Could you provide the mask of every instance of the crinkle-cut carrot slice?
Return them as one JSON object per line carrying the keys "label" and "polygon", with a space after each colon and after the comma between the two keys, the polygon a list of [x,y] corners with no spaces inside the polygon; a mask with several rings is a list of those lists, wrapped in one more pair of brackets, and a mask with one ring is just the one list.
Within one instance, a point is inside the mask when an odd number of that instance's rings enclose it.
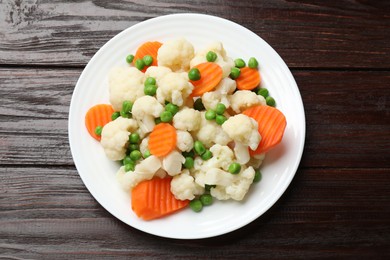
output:
{"label": "crinkle-cut carrot slice", "polygon": [[100,141],[101,137],[95,134],[95,128],[99,126],[104,127],[107,123],[111,121],[111,117],[114,112],[112,105],[108,104],[97,104],[89,109],[86,114],[85,117],[85,125],[90,135],[97,140]]}
{"label": "crinkle-cut carrot slice", "polygon": [[188,200],[184,200],[184,201],[176,199],[170,190],[170,185],[172,178],[169,177],[161,179],[161,178],[156,177],[152,179],[144,181],[140,183],[132,189],[131,193],[131,197],[132,209],[136,214],[139,217],[145,220],[150,220],[163,217],[167,215],[171,214],[187,206],[189,202]]}
{"label": "crinkle-cut carrot slice", "polygon": [[[149,66],[156,66],[158,65],[157,56],[158,50],[162,45],[162,43],[157,41],[148,41],[139,46],[134,57],[133,62],[134,64],[136,60],[141,59],[146,55],[149,55],[153,57],[153,63]],[[143,70],[140,71],[145,72],[148,66],[145,66]]]}
{"label": "crinkle-cut carrot slice", "polygon": [[277,109],[273,107],[264,105],[265,106],[255,106],[248,109],[242,113],[256,120],[258,124],[258,130],[262,138],[257,149],[253,151],[249,148],[250,154],[260,154],[266,152],[281,142],[285,129],[287,123],[284,114]]}
{"label": "crinkle-cut carrot slice", "polygon": [[261,80],[260,74],[258,70],[248,67],[244,67],[240,69],[241,72],[239,76],[236,80],[237,88],[240,90],[251,90],[255,88],[260,84]]}
{"label": "crinkle-cut carrot slice", "polygon": [[193,84],[194,88],[191,95],[193,97],[197,96],[201,96],[204,93],[213,90],[219,83],[222,79],[222,76],[223,72],[221,67],[217,64],[213,62],[204,62],[206,63],[201,63],[193,67],[193,68],[197,68],[200,72],[201,77],[199,80],[193,81],[189,81]]}
{"label": "crinkle-cut carrot slice", "polygon": [[168,154],[173,150],[175,149],[176,145],[177,135],[176,130],[173,126],[168,123],[158,123],[154,128],[150,135],[148,145],[151,154],[152,154],[159,157],[164,156]]}

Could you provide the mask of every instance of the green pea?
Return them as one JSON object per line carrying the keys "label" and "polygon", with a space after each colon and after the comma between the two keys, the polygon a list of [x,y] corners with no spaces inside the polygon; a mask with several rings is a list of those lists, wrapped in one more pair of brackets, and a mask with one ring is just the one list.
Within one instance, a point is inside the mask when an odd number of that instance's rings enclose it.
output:
{"label": "green pea", "polygon": [[173,114],[169,111],[163,111],[160,115],[161,121],[164,122],[168,122],[172,121],[173,117]]}
{"label": "green pea", "polygon": [[216,186],[217,185],[213,185],[205,184],[205,189],[208,193],[211,189],[211,188],[215,188]]}
{"label": "green pea", "polygon": [[199,155],[201,155],[206,152],[206,149],[202,142],[198,141],[195,141],[194,146],[194,148],[195,152]]}
{"label": "green pea", "polygon": [[179,110],[179,107],[177,105],[170,103],[169,103],[165,106],[165,110],[170,112],[173,114],[171,115],[175,115]]}
{"label": "green pea", "polygon": [[130,153],[135,150],[139,150],[139,144],[129,144],[128,149],[130,152]]}
{"label": "green pea", "polygon": [[153,96],[155,95],[157,90],[157,86],[153,85],[146,85],[144,88],[144,94],[146,95]]}
{"label": "green pea", "polygon": [[200,79],[201,77],[201,76],[200,72],[198,68],[195,68],[191,69],[188,73],[188,78],[193,81],[196,81]]}
{"label": "green pea", "polygon": [[154,120],[156,125],[160,123],[161,123],[161,118],[155,118]]}
{"label": "green pea", "polygon": [[269,97],[266,97],[266,103],[268,106],[275,107],[276,103],[274,99],[274,98],[271,97],[271,96],[267,96]]}
{"label": "green pea", "polygon": [[192,150],[188,152],[182,152],[182,155],[185,157],[192,157],[192,159],[195,155],[194,151]]}
{"label": "green pea", "polygon": [[217,115],[216,118],[216,122],[218,125],[222,125],[227,119],[224,115]]}
{"label": "green pea", "polygon": [[184,166],[185,168],[190,169],[194,167],[194,159],[191,157],[186,157],[185,159]]}
{"label": "green pea", "polygon": [[199,197],[201,198],[199,198],[203,206],[208,206],[212,204],[213,202],[213,197],[209,194],[204,194]]}
{"label": "green pea", "polygon": [[238,174],[241,170],[241,165],[238,163],[233,163],[229,165],[228,170],[231,174]]}
{"label": "green pea", "polygon": [[133,161],[137,161],[137,160],[141,159],[142,155],[140,151],[138,150],[134,150],[130,153],[130,157]]}
{"label": "green pea", "polygon": [[206,55],[206,60],[209,62],[214,62],[217,58],[217,54],[215,52],[211,51],[209,51]]}
{"label": "green pea", "polygon": [[122,104],[122,111],[126,113],[128,113],[132,111],[133,103],[130,101],[124,101]]}
{"label": "green pea", "polygon": [[156,79],[153,77],[149,77],[145,80],[144,85],[144,86],[151,85],[156,85]]}
{"label": "green pea", "polygon": [[135,61],[135,67],[140,70],[143,70],[145,66],[145,64],[143,60],[144,59],[139,59]]}
{"label": "green pea", "polygon": [[195,100],[193,107],[194,109],[200,111],[205,110],[205,108],[202,102],[202,100],[203,99],[199,98]]}
{"label": "green pea", "polygon": [[122,164],[125,165],[131,163],[133,163],[133,161],[130,157],[129,155],[126,155],[124,159],[122,160]]}
{"label": "green pea", "polygon": [[126,62],[130,64],[131,63],[132,63],[134,59],[134,55],[130,54],[126,57]]}
{"label": "green pea", "polygon": [[202,203],[199,199],[195,199],[191,201],[190,202],[189,204],[191,209],[195,212],[199,212],[201,211],[203,207]]}
{"label": "green pea", "polygon": [[253,178],[253,183],[255,183],[260,182],[260,181],[262,178],[262,172],[261,174],[260,170],[256,170],[255,173],[254,180]]}
{"label": "green pea", "polygon": [[146,66],[150,66],[153,62],[153,57],[149,55],[145,55],[142,60],[143,60],[143,61],[145,65]]}
{"label": "green pea", "polygon": [[258,66],[258,62],[256,58],[252,57],[251,57],[248,62],[248,67],[253,68],[257,68]]}
{"label": "green pea", "polygon": [[240,58],[236,59],[234,62],[236,67],[238,68],[242,68],[246,66],[246,64],[244,60]]}
{"label": "green pea", "polygon": [[112,122],[113,121],[119,117],[120,117],[120,112],[117,111],[115,112],[111,115]]}
{"label": "green pea", "polygon": [[97,126],[94,131],[97,136],[101,136],[101,135],[103,128],[102,126]]}
{"label": "green pea", "polygon": [[233,67],[231,70],[231,71],[230,75],[229,75],[231,79],[237,79],[240,75],[241,72],[239,68]]}
{"label": "green pea", "polygon": [[130,143],[137,144],[140,142],[140,135],[137,133],[132,133],[131,135],[130,133],[129,139]]}
{"label": "green pea", "polygon": [[226,110],[226,106],[222,103],[218,103],[215,109],[215,112],[219,115],[223,115]]}
{"label": "green pea", "polygon": [[215,111],[210,109],[211,110],[207,110],[205,114],[205,118],[208,120],[214,120],[216,117],[216,113]]}
{"label": "green pea", "polygon": [[143,155],[143,156],[145,159],[149,157],[150,155],[151,157],[151,154],[149,150],[146,150]]}
{"label": "green pea", "polygon": [[265,88],[260,88],[257,93],[259,95],[264,96],[262,97],[267,98],[269,95],[269,91]]}
{"label": "green pea", "polygon": [[133,162],[129,163],[124,165],[125,169],[125,172],[132,171],[136,170],[135,169],[135,163]]}
{"label": "green pea", "polygon": [[205,161],[211,159],[213,155],[212,154],[210,150],[206,150],[201,156],[201,158]]}
{"label": "green pea", "polygon": [[122,110],[120,112],[120,116],[124,117],[125,118],[130,118],[131,116],[131,114]]}

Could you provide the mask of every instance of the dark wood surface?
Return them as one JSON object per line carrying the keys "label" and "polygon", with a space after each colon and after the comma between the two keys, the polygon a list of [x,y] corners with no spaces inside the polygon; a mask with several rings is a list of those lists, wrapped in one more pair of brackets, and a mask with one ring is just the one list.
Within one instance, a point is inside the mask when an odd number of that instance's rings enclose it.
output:
{"label": "dark wood surface", "polygon": [[[390,5],[390,1],[216,1],[160,1],[130,1],[0,0],[0,259],[98,259],[102,258],[167,259],[294,259],[299,258],[390,259]],[[165,239],[146,234],[128,226],[113,217],[98,204],[84,186],[74,166],[67,137],[67,122],[70,99],[76,82],[87,62],[100,47],[117,33],[132,25],[156,16],[181,12],[204,13],[229,19],[251,29],[276,49],[289,66],[298,84],[304,102],[307,124],[306,144],[301,163],[294,179],[285,194],[268,212],[245,227],[223,236],[200,240]]]}

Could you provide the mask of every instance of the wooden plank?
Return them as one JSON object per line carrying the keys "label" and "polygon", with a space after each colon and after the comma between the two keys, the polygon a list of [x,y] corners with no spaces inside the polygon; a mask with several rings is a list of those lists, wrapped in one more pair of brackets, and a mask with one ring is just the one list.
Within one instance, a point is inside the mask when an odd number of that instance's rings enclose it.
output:
{"label": "wooden plank", "polygon": [[[390,95],[388,84],[390,77],[390,72],[318,71],[294,71],[293,73],[299,86],[305,107],[307,126],[306,146],[300,167],[390,167],[390,156],[388,152],[390,147],[390,107],[387,99]],[[67,133],[67,120],[70,100],[74,86],[81,71],[61,69],[57,70],[21,69],[0,69],[0,144],[0,164],[8,165],[19,164],[31,164],[74,165],[70,154]],[[355,91],[351,92],[351,85]]]}
{"label": "wooden plank", "polygon": [[89,194],[74,168],[54,168],[36,167],[30,168],[4,167],[0,176],[0,190],[3,191],[0,197],[0,249],[3,257],[11,257],[15,259],[37,258],[52,259],[58,256],[62,259],[76,258],[81,259],[118,257],[151,258],[159,258],[168,259],[174,251],[176,258],[190,258],[196,252],[196,258],[229,259],[273,259],[301,257],[312,259],[318,257],[347,258],[358,254],[362,257],[380,257],[385,258],[390,256],[388,245],[390,238],[390,182],[388,169],[325,169],[308,169],[299,171],[285,194],[267,213],[245,227],[223,236],[202,240],[178,240],[164,239],[148,235],[127,226],[106,212]]}
{"label": "wooden plank", "polygon": [[139,22],[162,15],[187,12],[192,13],[208,11],[207,13],[229,19],[250,29],[271,44],[285,60],[290,67],[345,68],[390,68],[389,49],[390,19],[388,15],[390,8],[388,1],[322,1],[314,3],[299,3],[295,1],[253,1],[247,0],[222,3],[216,0],[210,1],[201,0],[196,2],[187,0],[176,3],[167,3],[161,0],[128,2],[124,1],[62,1],[15,1],[7,0],[0,2],[0,64],[19,64],[29,65],[34,64],[56,66],[84,66],[92,56],[102,45],[119,32]]}

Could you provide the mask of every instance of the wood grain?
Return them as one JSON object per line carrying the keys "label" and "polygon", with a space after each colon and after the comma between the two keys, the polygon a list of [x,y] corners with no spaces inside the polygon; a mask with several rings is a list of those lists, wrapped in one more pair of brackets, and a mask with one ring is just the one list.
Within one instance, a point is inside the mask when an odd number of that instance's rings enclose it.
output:
{"label": "wood grain", "polygon": [[62,1],[32,0],[28,1],[6,0],[0,2],[0,64],[67,66],[84,66],[102,45],[119,32],[139,22],[162,15],[187,12],[192,13],[204,13],[228,19],[240,24],[255,32],[273,46],[285,60],[290,67],[333,68],[390,68],[389,50],[390,20],[390,6],[388,1],[289,1],[285,0],[269,1],[223,1],[216,0],[210,1],[201,0],[193,1],[123,1]]}
{"label": "wood grain", "polygon": [[[364,167],[373,168],[377,166],[382,167],[390,167],[390,124],[390,108],[388,98],[390,94],[389,82],[390,72],[318,71],[303,71],[299,70],[293,72],[300,89],[306,113],[307,132],[304,156],[300,167]],[[70,101],[74,86],[81,72],[77,69],[0,69],[0,124],[0,164],[9,165],[22,164],[29,165],[34,164],[73,165],[73,161],[70,155],[67,132],[67,120]]]}
{"label": "wood grain", "polygon": [[390,203],[390,181],[387,170],[374,169],[368,175],[365,170],[309,169],[299,171],[285,195],[264,215],[242,229],[219,237],[202,240],[184,240],[165,239],[147,235],[120,222],[103,209],[91,196],[85,188],[74,168],[46,168],[32,167],[28,168],[6,167],[0,176],[0,188],[2,194],[0,201],[0,251],[3,257],[23,258],[28,257],[44,259],[95,258],[121,257],[166,259],[170,257],[192,259],[206,258],[221,259],[277,259],[298,256],[310,258],[323,257],[350,257],[358,254],[363,257],[381,257],[390,256],[390,251],[387,246],[390,239],[390,226],[382,226],[390,217]]}

